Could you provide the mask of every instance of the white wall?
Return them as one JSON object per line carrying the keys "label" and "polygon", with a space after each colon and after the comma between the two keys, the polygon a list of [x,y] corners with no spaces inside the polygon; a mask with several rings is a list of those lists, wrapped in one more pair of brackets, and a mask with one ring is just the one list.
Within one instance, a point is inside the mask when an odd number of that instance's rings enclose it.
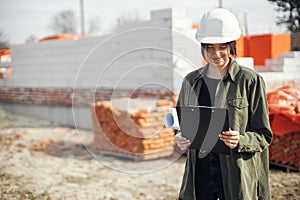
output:
{"label": "white wall", "polygon": [[6,86],[17,87],[49,87],[68,88],[72,87],[77,76],[75,84],[77,88],[94,88],[97,84],[98,78],[102,82],[101,86],[106,87],[113,87],[123,74],[135,73],[136,78],[132,78],[121,87],[129,88],[141,83],[139,79],[148,80],[152,80],[153,78],[157,81],[168,85],[169,83],[164,81],[166,73],[164,69],[160,69],[160,72],[155,77],[150,73],[136,70],[131,73],[129,72],[138,66],[153,63],[157,63],[171,66],[172,61],[170,55],[156,49],[171,49],[171,40],[166,40],[166,35],[152,35],[140,36],[141,31],[132,31],[106,41],[107,37],[99,37],[77,40],[51,41],[28,45],[14,46],[11,48],[13,59],[12,64],[13,68],[11,80],[6,81]]}
{"label": "white wall", "polygon": [[74,127],[82,129],[92,130],[92,126],[91,113],[90,107],[83,106],[74,108],[66,106],[60,105],[45,105],[23,104],[0,103],[0,107],[6,111],[10,113],[23,115],[32,117],[57,123],[60,125],[66,125],[64,126]]}
{"label": "white wall", "polygon": [[12,58],[12,75],[11,80],[6,81],[0,80],[0,86],[17,87],[72,88],[73,86],[77,88],[91,88],[100,87],[124,89],[137,89],[144,86],[151,87],[163,86],[169,90],[177,90],[181,83],[183,75],[197,67],[201,64],[200,47],[194,38],[195,30],[192,29],[192,24],[190,20],[186,19],[184,9],[175,8],[171,9],[160,10],[152,12],[150,21],[138,22],[128,24],[120,25],[117,33],[110,35],[79,39],[77,40],[53,40],[39,43],[11,46]]}
{"label": "white wall", "polygon": [[[192,29],[192,23],[185,17],[185,13],[183,9],[166,9],[152,12],[150,21],[138,22],[120,25],[115,34],[74,40],[53,40],[39,43],[11,46],[12,60],[12,75],[10,80],[0,80],[0,87],[41,88],[75,88],[80,89],[84,88],[91,89],[99,88],[120,89],[132,89],[151,88],[178,92],[181,86],[182,79],[185,74],[197,68],[201,65],[201,55],[199,43],[194,40],[195,30]],[[6,103],[2,103],[6,110],[10,112],[25,114],[73,126],[73,117],[70,106],[50,105],[37,105]],[[74,112],[78,117],[79,128],[91,128],[89,107],[76,107]]]}

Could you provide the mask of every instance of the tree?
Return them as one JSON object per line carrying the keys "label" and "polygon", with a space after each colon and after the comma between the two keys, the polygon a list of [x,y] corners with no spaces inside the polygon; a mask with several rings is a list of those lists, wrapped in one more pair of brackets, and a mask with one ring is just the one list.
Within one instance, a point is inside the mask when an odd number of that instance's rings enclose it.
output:
{"label": "tree", "polygon": [[6,35],[0,30],[0,49],[9,48],[9,42]]}
{"label": "tree", "polygon": [[88,21],[88,29],[87,33],[90,35],[97,32],[101,29],[100,21],[98,17],[95,17],[91,19]]}
{"label": "tree", "polygon": [[34,35],[30,35],[26,38],[25,42],[26,44],[31,43],[37,42],[38,40],[38,38]]}
{"label": "tree", "polygon": [[[75,12],[71,10],[63,10],[53,17],[51,22],[48,28],[56,34],[75,34],[77,33],[78,21],[76,17]],[[88,32],[86,33],[90,34],[98,32],[100,29],[100,21],[98,17],[92,17],[88,22]]]}
{"label": "tree", "polygon": [[75,12],[71,10],[64,10],[60,12],[52,18],[52,21],[49,26],[50,30],[57,34],[75,34],[77,33],[76,29],[77,25],[77,20],[75,16]]}
{"label": "tree", "polygon": [[282,16],[279,16],[278,19],[277,24],[286,24],[287,29],[292,33],[295,33],[300,31],[300,1],[298,0],[267,0],[277,5],[276,11],[282,13]]}

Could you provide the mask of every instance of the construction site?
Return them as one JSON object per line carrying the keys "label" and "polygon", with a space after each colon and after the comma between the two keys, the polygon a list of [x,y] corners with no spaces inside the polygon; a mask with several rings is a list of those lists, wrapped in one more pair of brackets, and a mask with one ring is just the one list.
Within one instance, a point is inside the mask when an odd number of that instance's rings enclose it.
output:
{"label": "construction site", "polygon": [[[174,130],[164,126],[164,116],[168,113],[168,109],[175,106],[183,77],[189,72],[202,66],[205,62],[201,56],[201,47],[194,37],[198,26],[186,17],[185,10],[178,8],[151,11],[151,20],[121,24],[114,34],[91,37],[84,35],[55,35],[42,38],[36,43],[16,45],[0,51],[0,149],[1,170],[0,199],[172,199],[177,199],[185,162],[185,157],[174,144]],[[270,123],[273,134],[273,140],[269,148],[270,164],[270,178],[272,199],[300,199],[300,174],[300,51],[291,51],[300,41],[288,34],[242,35],[237,42],[237,62],[260,73],[266,83],[268,107]]]}

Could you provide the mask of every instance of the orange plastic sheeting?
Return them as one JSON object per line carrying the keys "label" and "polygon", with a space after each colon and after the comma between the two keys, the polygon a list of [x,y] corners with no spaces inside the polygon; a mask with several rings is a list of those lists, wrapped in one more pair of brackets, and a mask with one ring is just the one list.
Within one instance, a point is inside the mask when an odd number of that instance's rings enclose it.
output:
{"label": "orange plastic sheeting", "polygon": [[10,55],[10,49],[6,48],[2,49],[0,51],[0,56],[9,55]]}
{"label": "orange plastic sheeting", "polygon": [[193,25],[192,23],[192,28],[194,29],[198,29],[199,25],[194,23]]}
{"label": "orange plastic sheeting", "polygon": [[40,39],[39,42],[41,42],[49,40],[61,40],[76,39],[87,37],[86,35],[76,34],[57,34],[59,35],[48,36]]}
{"label": "orange plastic sheeting", "polygon": [[280,136],[293,132],[300,131],[300,113],[295,114],[288,112],[282,112],[282,113],[275,115],[272,121],[271,127],[272,127],[273,134],[276,135]]}
{"label": "orange plastic sheeting", "polygon": [[272,59],[277,58],[279,54],[289,52],[291,51],[291,38],[289,34],[267,34],[265,35],[260,35],[250,36],[244,39],[244,55],[247,57],[253,57],[254,59],[254,65],[265,65],[265,60],[268,59]]}
{"label": "orange plastic sheeting", "polygon": [[267,98],[269,107],[269,112],[271,127],[274,135],[283,135],[291,132],[300,131],[300,92],[299,88],[286,86],[281,88],[276,91],[267,94]]}
{"label": "orange plastic sheeting", "polygon": [[269,104],[269,115],[276,115],[282,112],[295,112],[294,108],[290,106],[286,105],[273,104]]}
{"label": "orange plastic sheeting", "polygon": [[287,94],[293,97],[288,97],[291,99],[296,99],[300,100],[300,90],[298,88],[294,87],[282,87],[281,90],[282,91]]}

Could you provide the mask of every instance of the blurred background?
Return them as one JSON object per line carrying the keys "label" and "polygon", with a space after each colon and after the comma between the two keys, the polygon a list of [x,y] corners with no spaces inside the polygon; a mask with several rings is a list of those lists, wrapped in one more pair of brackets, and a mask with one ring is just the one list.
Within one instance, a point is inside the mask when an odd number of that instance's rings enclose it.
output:
{"label": "blurred background", "polygon": [[[195,39],[195,34],[202,15],[212,8],[223,7],[235,14],[239,21],[243,34],[237,42],[237,62],[259,72],[263,77],[266,83],[270,122],[274,135],[274,139],[270,147],[270,174],[273,199],[299,199],[300,131],[300,5],[299,0],[254,0],[250,2],[237,0],[213,0],[209,1],[189,0],[131,0],[127,1],[113,0],[108,1],[88,0],[0,0],[0,146],[1,172],[0,199],[125,199],[176,199],[180,185],[185,159],[173,143],[174,130],[164,127],[163,119],[169,108],[175,106],[183,77],[189,72],[202,66],[205,62],[201,56],[200,45]],[[144,174],[138,178],[132,174]],[[160,193],[154,194],[153,187]],[[114,182],[115,187],[107,186]]]}

